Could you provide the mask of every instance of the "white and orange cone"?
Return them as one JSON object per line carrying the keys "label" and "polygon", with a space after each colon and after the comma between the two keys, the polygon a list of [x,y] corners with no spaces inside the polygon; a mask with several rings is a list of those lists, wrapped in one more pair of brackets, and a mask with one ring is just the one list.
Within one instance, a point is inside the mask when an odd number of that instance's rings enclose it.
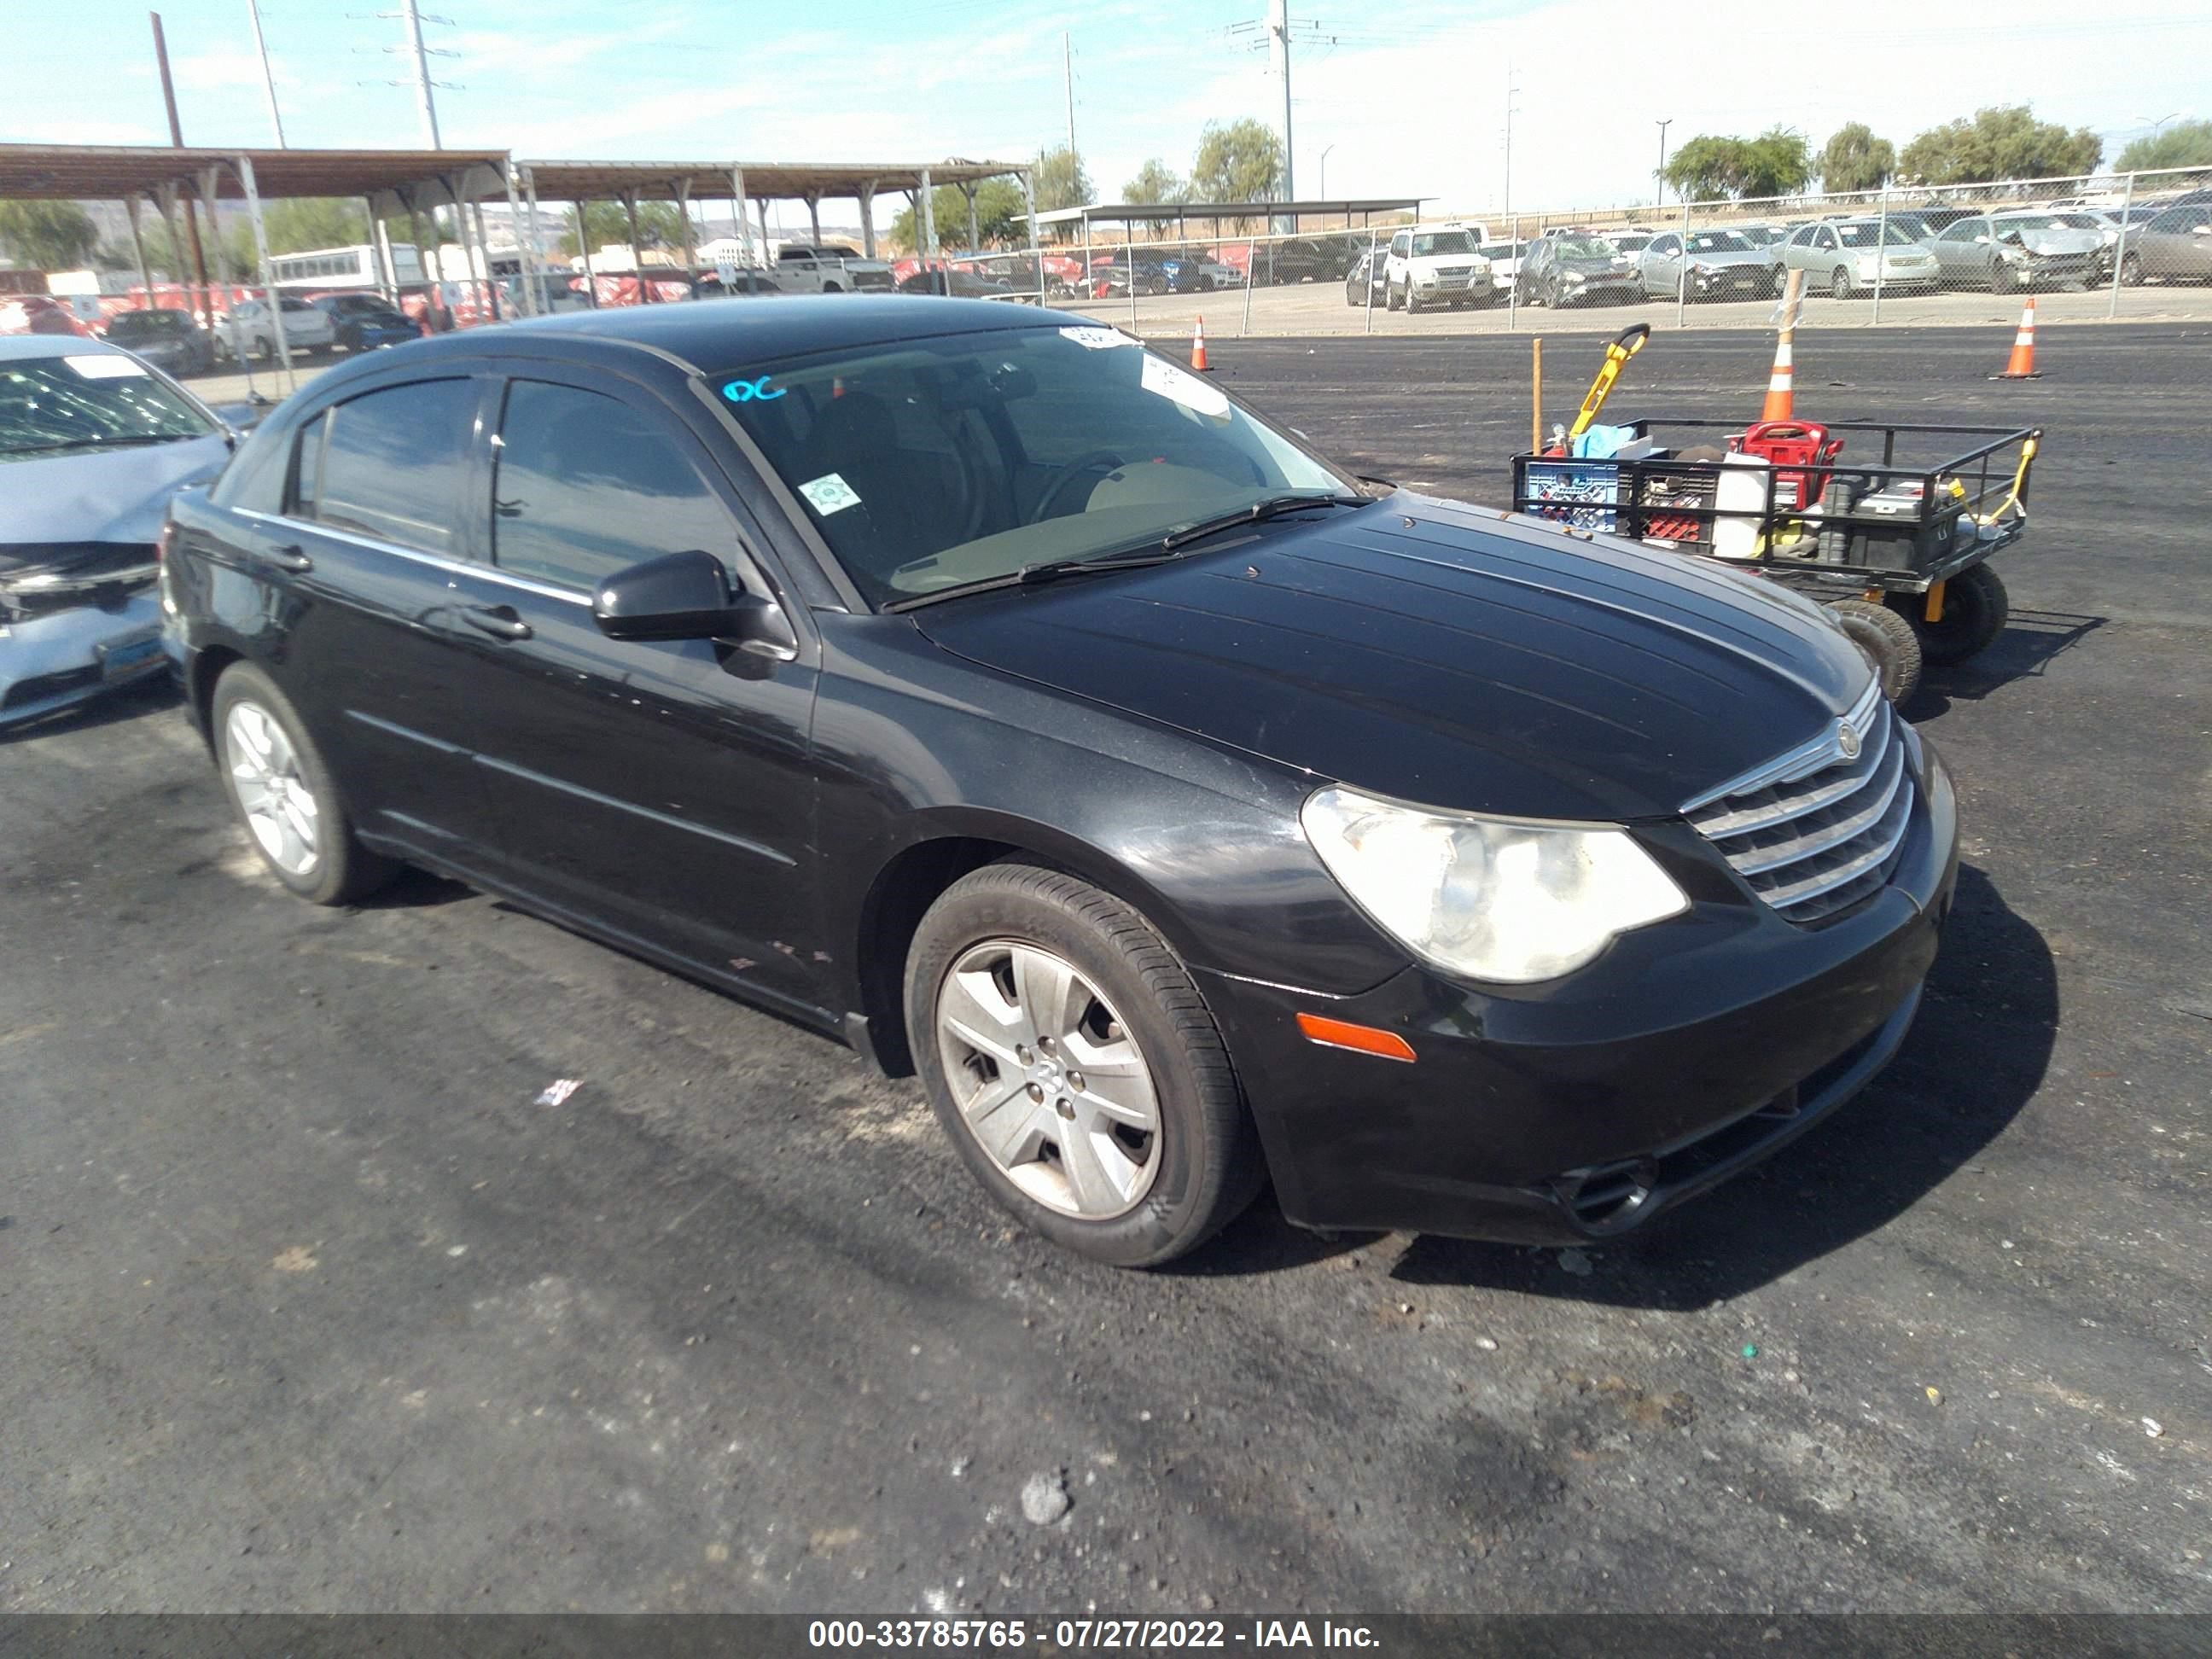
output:
{"label": "white and orange cone", "polygon": [[1202,315],[1196,319],[1189,366],[1194,371],[1202,373],[1210,372],[1203,329]]}
{"label": "white and orange cone", "polygon": [[1992,379],[2012,380],[2039,378],[2039,373],[2033,368],[2034,352],[2035,306],[2033,296],[2026,299],[2022,315],[2005,371]]}
{"label": "white and orange cone", "polygon": [[1794,418],[1793,369],[1794,328],[1802,299],[1804,274],[1801,269],[1790,271],[1782,302],[1777,348],[1761,416],[1761,421],[1785,421]]}

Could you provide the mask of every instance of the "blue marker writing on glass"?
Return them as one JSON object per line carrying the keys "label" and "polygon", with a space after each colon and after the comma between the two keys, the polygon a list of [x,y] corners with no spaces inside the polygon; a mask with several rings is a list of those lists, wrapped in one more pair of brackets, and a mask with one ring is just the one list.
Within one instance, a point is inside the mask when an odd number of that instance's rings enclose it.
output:
{"label": "blue marker writing on glass", "polygon": [[727,383],[722,389],[725,397],[734,402],[741,402],[774,399],[786,395],[787,388],[768,389],[770,377],[763,376],[752,380],[737,380]]}

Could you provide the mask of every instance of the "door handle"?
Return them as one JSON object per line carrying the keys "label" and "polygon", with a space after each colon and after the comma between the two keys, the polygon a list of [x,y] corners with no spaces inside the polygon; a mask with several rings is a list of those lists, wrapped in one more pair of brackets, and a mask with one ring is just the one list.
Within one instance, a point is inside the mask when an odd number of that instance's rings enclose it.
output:
{"label": "door handle", "polygon": [[462,621],[477,630],[495,638],[509,641],[520,641],[532,639],[533,633],[532,627],[522,620],[511,606],[465,607],[459,612]]}
{"label": "door handle", "polygon": [[261,550],[258,556],[260,562],[276,570],[289,574],[303,574],[313,568],[313,561],[298,544]]}

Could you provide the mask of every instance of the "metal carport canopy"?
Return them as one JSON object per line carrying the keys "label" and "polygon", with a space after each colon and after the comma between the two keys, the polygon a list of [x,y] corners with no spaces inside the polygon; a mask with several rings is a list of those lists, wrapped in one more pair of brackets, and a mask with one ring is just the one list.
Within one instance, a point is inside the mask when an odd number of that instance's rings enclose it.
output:
{"label": "metal carport canopy", "polygon": [[879,193],[920,189],[926,175],[932,185],[960,185],[1028,172],[1028,163],[949,160],[937,162],[832,163],[763,162],[714,160],[629,162],[520,160],[515,164],[532,176],[540,195],[555,200],[617,200],[625,191],[674,199],[676,180],[720,180],[716,186],[698,190],[700,197],[715,197],[733,173],[742,175],[749,199],[854,198],[866,189]]}
{"label": "metal carport canopy", "polygon": [[494,150],[357,150],[143,146],[72,146],[0,143],[0,199],[122,199],[152,195],[166,185],[199,189],[212,170],[216,197],[246,200],[243,164],[250,165],[259,200],[306,196],[367,198],[382,217],[416,210],[451,205],[504,192],[507,152]]}
{"label": "metal carport canopy", "polygon": [[1418,212],[1427,198],[1361,198],[1273,202],[1182,202],[1179,203],[1094,204],[1044,211],[1036,216],[1040,227],[1096,223],[1154,223],[1192,220],[1218,220],[1334,216],[1348,217],[1388,212]]}

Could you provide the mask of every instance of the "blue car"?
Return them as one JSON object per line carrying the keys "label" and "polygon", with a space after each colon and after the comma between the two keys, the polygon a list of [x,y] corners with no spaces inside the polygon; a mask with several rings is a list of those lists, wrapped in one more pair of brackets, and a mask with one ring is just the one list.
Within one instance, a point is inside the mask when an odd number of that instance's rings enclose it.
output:
{"label": "blue car", "polygon": [[0,337],[0,729],[13,727],[164,671],[156,543],[170,496],[179,488],[212,477],[227,463],[238,429],[129,350],[74,336]]}
{"label": "blue car", "polygon": [[414,321],[377,294],[344,293],[313,296],[308,303],[328,315],[331,322],[333,343],[352,354],[421,338],[421,331]]}

